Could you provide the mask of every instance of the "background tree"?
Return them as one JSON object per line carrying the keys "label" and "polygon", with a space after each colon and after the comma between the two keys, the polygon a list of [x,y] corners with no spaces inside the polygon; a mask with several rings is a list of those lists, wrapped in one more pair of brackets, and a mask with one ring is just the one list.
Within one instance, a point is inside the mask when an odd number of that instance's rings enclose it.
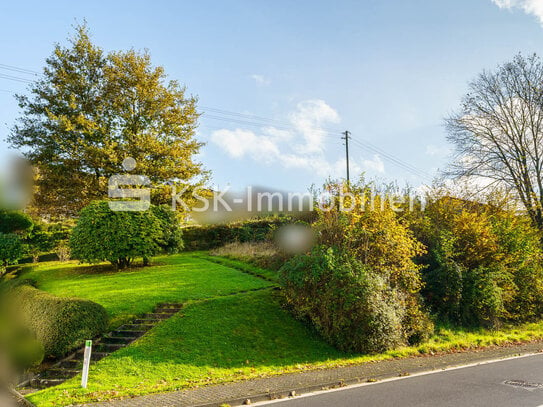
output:
{"label": "background tree", "polygon": [[0,233],[7,234],[15,233],[24,238],[30,234],[34,227],[34,223],[31,217],[24,213],[16,211],[8,210],[0,210]]}
{"label": "background tree", "polygon": [[497,184],[514,192],[516,196],[525,207],[531,219],[538,228],[543,229],[543,65],[541,60],[536,54],[526,57],[519,54],[512,61],[499,66],[495,71],[485,71],[469,84],[469,92],[464,96],[460,110],[447,119],[448,139],[455,145],[455,159],[448,173],[456,177],[477,178],[487,184]]}
{"label": "background tree", "polygon": [[[108,261],[115,265],[117,269],[123,269],[130,266],[135,258],[142,258],[146,264],[149,258],[159,253],[172,240],[172,231],[169,225],[165,225],[164,218],[160,218],[154,213],[162,213],[153,206],[148,210],[141,212],[117,212],[110,209],[107,201],[95,201],[83,209],[72,233],[70,241],[71,253],[73,257],[84,262],[93,263]],[[179,240],[178,246],[182,244]]]}
{"label": "background tree", "polygon": [[27,215],[18,211],[4,210],[0,210],[0,277],[6,272],[7,266],[17,263],[23,256],[24,252],[23,239],[28,238],[34,228],[34,224],[31,218]]}
{"label": "background tree", "polygon": [[54,242],[52,233],[48,232],[46,224],[36,223],[32,230],[24,241],[24,245],[25,253],[31,256],[34,263],[38,262],[40,255],[46,253],[50,251],[54,248]]}
{"label": "background tree", "polygon": [[198,175],[203,175],[201,164],[193,160],[201,145],[194,137],[198,116],[195,97],[185,95],[186,90],[175,81],[167,81],[163,67],[153,67],[149,53],[133,51],[106,53],[91,42],[87,26],[78,26],[68,48],[58,44],[47,61],[42,76],[30,88],[30,96],[17,95],[22,114],[8,138],[11,146],[23,150],[25,155],[35,167],[37,189],[33,205],[38,213],[44,215],[74,215],[89,202],[107,196],[107,180],[112,174],[124,172],[121,163],[127,157],[133,157],[137,163],[137,173],[150,177],[157,196],[161,196],[160,190],[171,188],[172,183],[194,182]]}
{"label": "background tree", "polygon": [[0,276],[4,275],[9,265],[17,263],[18,259],[19,261],[23,255],[23,246],[21,240],[19,236],[15,234],[8,234],[0,233]]}

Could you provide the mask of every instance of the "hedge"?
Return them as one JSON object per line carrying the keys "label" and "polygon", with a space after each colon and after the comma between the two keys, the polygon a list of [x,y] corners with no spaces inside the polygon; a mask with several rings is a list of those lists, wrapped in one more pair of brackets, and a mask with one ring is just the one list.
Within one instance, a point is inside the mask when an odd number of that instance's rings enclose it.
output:
{"label": "hedge", "polygon": [[108,316],[104,307],[91,301],[75,298],[61,298],[39,290],[29,285],[21,285],[12,290],[17,308],[20,313],[21,322],[36,335],[37,340],[43,345],[46,356],[59,357],[82,345],[85,340],[93,338],[105,332],[108,326]]}
{"label": "hedge", "polygon": [[283,225],[292,222],[287,218],[273,218],[271,219],[260,219],[234,223],[199,226],[190,226],[183,228],[183,237],[185,245],[185,250],[189,251],[214,249],[232,242],[257,242],[271,240],[273,231]]}

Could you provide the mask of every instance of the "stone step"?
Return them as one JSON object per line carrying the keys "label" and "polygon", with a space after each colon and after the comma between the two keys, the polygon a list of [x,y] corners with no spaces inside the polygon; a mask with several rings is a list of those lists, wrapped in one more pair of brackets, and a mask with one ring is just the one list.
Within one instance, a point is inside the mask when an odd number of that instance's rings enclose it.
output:
{"label": "stone step", "polygon": [[146,330],[133,330],[119,329],[121,330],[114,331],[110,333],[110,337],[123,338],[129,337],[134,337],[136,338],[141,336],[147,332]]}
{"label": "stone step", "polygon": [[45,379],[33,378],[30,383],[31,387],[38,389],[44,389],[50,387],[56,386],[61,384],[66,380],[64,379]]}
{"label": "stone step", "polygon": [[135,324],[146,324],[155,325],[164,320],[164,319],[150,319],[145,318],[147,319],[137,319],[132,322]]}
{"label": "stone step", "polygon": [[53,368],[40,373],[38,376],[39,379],[68,379],[73,377],[77,375],[82,372],[80,370],[76,370],[63,368]]}
{"label": "stone step", "polygon": [[167,313],[178,312],[184,307],[180,306],[159,306],[154,309],[154,312],[165,312]]}
{"label": "stone step", "polygon": [[154,326],[155,325],[143,324],[126,324],[128,325],[124,325],[120,328],[123,330],[134,331],[141,331],[146,332]]}
{"label": "stone step", "polygon": [[94,352],[103,353],[111,353],[123,348],[127,346],[125,344],[113,343],[99,343],[101,344],[97,344],[93,350],[93,355],[95,353]]}
{"label": "stone step", "polygon": [[162,305],[155,307],[155,310],[174,311],[175,311],[179,310],[183,308],[183,305],[171,305],[169,306]]}
{"label": "stone step", "polygon": [[172,316],[172,314],[162,313],[148,313],[143,316],[143,319],[157,319],[161,320],[163,319],[167,319]]}
{"label": "stone step", "polygon": [[[93,361],[97,361],[103,359],[103,358],[108,356],[110,354],[107,352],[99,351],[95,351],[93,350],[91,354],[91,360]],[[81,360],[83,360],[84,354],[84,349],[81,350],[76,353],[76,358],[81,358]]]}
{"label": "stone step", "polygon": [[183,308],[158,308],[154,310],[154,313],[163,313],[172,314],[172,315],[180,311]]}
{"label": "stone step", "polygon": [[76,359],[69,359],[61,362],[59,365],[60,368],[73,369],[77,369],[82,368],[82,361],[83,359],[80,360]]}
{"label": "stone step", "polygon": [[108,336],[109,337],[104,337],[101,341],[102,344],[120,344],[127,345],[137,339],[137,338],[138,337],[134,336],[110,337]]}

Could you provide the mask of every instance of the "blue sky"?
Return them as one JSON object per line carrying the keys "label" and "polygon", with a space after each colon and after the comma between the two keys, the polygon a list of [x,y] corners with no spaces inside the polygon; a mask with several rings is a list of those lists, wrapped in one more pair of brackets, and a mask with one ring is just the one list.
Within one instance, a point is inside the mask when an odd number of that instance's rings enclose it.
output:
{"label": "blue sky", "polygon": [[[445,139],[442,119],[457,107],[469,81],[483,69],[490,69],[521,52],[535,52],[543,55],[543,0],[452,0],[276,1],[132,1],[54,2],[3,2],[0,6],[0,63],[39,71],[56,42],[64,42],[74,23],[86,19],[92,32],[94,42],[107,50],[134,48],[150,50],[155,64],[163,65],[170,77],[186,85],[189,92],[198,96],[203,112],[198,137],[207,143],[199,158],[213,173],[213,183],[221,188],[229,184],[236,189],[251,184],[304,192],[312,183],[319,184],[328,176],[344,176],[344,151],[339,132],[350,129],[354,140],[351,145],[351,174],[365,171],[369,177],[418,185],[446,166],[449,147]],[[5,161],[8,149],[4,140],[18,113],[18,108],[11,92],[25,92],[25,83],[0,78],[0,160]],[[0,70],[1,74],[29,77],[23,74]]]}

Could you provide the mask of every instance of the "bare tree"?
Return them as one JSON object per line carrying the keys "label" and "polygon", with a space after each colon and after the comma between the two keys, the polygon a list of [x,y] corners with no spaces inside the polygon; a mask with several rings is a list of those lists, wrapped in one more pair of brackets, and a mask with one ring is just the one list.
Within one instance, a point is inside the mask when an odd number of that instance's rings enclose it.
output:
{"label": "bare tree", "polygon": [[543,230],[543,62],[536,54],[525,57],[519,54],[512,61],[499,66],[495,71],[485,71],[469,84],[469,92],[463,97],[460,110],[446,119],[449,141],[455,145],[455,158],[447,173],[458,178],[473,178],[485,180],[487,185],[498,185],[509,189],[516,195],[537,227]]}

